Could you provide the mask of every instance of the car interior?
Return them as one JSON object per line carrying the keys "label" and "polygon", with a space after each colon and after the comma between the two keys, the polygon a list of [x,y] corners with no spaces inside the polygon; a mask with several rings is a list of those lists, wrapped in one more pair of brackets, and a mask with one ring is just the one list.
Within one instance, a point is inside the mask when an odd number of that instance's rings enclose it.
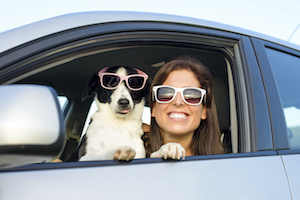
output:
{"label": "car interior", "polygon": [[[127,66],[137,68],[147,73],[152,79],[159,68],[168,61],[180,56],[190,56],[198,59],[209,69],[213,76],[214,82],[214,89],[213,91],[216,103],[220,128],[223,135],[223,140],[226,144],[226,153],[237,153],[239,148],[237,125],[237,119],[234,113],[236,108],[235,102],[234,86],[231,71],[233,59],[225,48],[215,47],[211,47],[204,45],[189,45],[159,44],[148,44],[122,45],[111,48],[104,48],[94,49],[89,51],[85,50],[65,56],[58,57],[51,62],[45,63],[45,66],[40,68],[40,70],[16,82],[16,84],[39,84],[52,86],[57,91],[58,95],[67,98],[67,103],[62,109],[65,119],[65,124],[67,140],[64,150],[61,155],[61,159],[65,160],[76,148],[83,132],[84,124],[90,120],[87,116],[94,98],[89,98],[83,101],[81,97],[92,75],[96,73],[105,67],[116,66]],[[149,106],[147,101],[146,106]]]}

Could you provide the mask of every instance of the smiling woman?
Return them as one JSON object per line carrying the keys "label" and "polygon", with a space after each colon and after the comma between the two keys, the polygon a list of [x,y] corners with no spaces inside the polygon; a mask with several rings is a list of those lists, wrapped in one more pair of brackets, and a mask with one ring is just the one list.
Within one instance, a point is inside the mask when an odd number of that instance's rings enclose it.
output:
{"label": "smiling woman", "polygon": [[176,159],[185,158],[185,156],[200,155],[219,154],[224,152],[221,142],[221,136],[219,128],[218,121],[214,99],[212,93],[212,77],[208,70],[203,64],[196,60],[189,57],[184,57],[173,60],[166,64],[159,70],[154,78],[151,92],[152,101],[150,100],[151,115],[152,115],[149,138],[148,154],[152,157],[160,157]]}

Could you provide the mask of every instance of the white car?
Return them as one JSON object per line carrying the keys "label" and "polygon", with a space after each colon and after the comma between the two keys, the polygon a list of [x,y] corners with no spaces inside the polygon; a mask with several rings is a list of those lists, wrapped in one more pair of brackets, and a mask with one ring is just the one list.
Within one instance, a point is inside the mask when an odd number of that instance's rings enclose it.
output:
{"label": "white car", "polygon": [[[41,21],[8,31],[0,33],[0,199],[6,200],[29,199],[158,199],[237,199],[256,199],[300,200],[300,78],[300,47],[291,43],[235,27],[203,20],[169,15],[129,12],[88,12],[64,15]],[[214,94],[216,101],[220,125],[227,147],[226,154],[216,155],[191,156],[179,161],[167,161],[157,158],[136,159],[128,163],[109,161],[73,162],[51,163],[54,158],[65,160],[74,150],[85,131],[84,124],[90,120],[88,115],[93,98],[81,102],[81,96],[91,75],[106,66],[125,65],[141,69],[152,77],[162,65],[171,59],[183,55],[189,55],[197,58],[209,68],[214,78]],[[64,99],[64,104],[60,106],[58,99]]]}

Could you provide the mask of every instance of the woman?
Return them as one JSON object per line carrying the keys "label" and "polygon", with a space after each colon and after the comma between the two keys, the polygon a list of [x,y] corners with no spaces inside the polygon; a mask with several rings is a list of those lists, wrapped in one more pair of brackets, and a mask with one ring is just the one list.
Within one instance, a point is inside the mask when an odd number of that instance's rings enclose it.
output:
{"label": "woman", "polygon": [[198,61],[189,57],[184,57],[173,60],[164,65],[157,73],[154,78],[152,84],[150,97],[151,119],[151,123],[148,141],[146,143],[147,155],[151,157],[159,157],[176,159],[185,158],[185,156],[199,155],[218,154],[223,153],[223,148],[220,139],[220,134],[216,109],[212,93],[212,77],[207,68]]}

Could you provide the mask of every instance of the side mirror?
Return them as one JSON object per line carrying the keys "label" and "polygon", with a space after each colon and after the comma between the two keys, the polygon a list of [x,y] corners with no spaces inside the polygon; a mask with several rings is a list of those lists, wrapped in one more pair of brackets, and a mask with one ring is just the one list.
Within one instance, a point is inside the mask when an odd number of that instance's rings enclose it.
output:
{"label": "side mirror", "polygon": [[64,147],[65,141],[65,137],[64,122],[57,97],[56,91],[52,88],[47,86],[33,85],[5,85],[0,87],[0,169],[5,168],[18,166],[33,163],[46,161],[52,159],[58,155]]}

